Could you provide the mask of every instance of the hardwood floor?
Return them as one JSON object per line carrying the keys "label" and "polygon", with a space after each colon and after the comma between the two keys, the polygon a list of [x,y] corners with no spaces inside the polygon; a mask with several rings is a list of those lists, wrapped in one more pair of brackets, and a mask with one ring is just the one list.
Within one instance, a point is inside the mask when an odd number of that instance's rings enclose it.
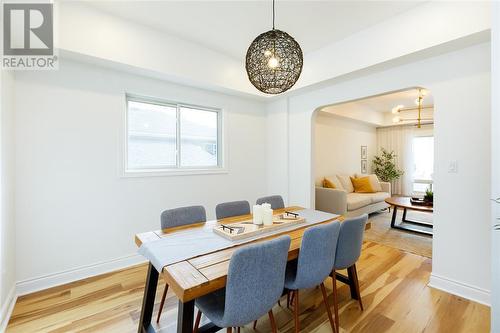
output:
{"label": "hardwood floor", "polygon": [[[365,311],[360,310],[356,301],[350,299],[348,287],[339,283],[339,304],[341,332],[417,332],[474,333],[489,332],[490,312],[488,307],[427,287],[431,266],[431,259],[372,242],[365,242],[358,269]],[[7,329],[7,333],[54,332],[136,332],[147,266],[142,265],[124,270],[87,279],[25,296],[19,298]],[[320,288],[301,292],[300,303],[302,332],[332,332],[324,307]],[[160,327],[162,332],[175,332],[177,302],[174,295],[169,291]],[[292,311],[275,305],[274,312],[279,333],[294,333]],[[241,332],[270,332],[270,324],[267,315],[258,322],[256,331],[249,324]],[[156,313],[164,286],[162,281],[157,293]],[[331,279],[325,282],[331,303]]]}

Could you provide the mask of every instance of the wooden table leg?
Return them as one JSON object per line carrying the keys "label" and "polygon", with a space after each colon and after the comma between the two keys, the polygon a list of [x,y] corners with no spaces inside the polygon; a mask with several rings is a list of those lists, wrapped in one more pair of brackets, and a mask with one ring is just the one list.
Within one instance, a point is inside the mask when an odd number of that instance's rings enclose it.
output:
{"label": "wooden table leg", "polygon": [[157,286],[159,274],[158,272],[150,262],[149,264],[146,283],[144,292],[142,308],[141,313],[138,330],[138,333],[148,332],[152,317],[155,297]]}
{"label": "wooden table leg", "polygon": [[178,312],[177,333],[192,333],[193,329],[194,315],[194,308],[195,304],[194,300],[185,303],[179,300],[178,307]]}

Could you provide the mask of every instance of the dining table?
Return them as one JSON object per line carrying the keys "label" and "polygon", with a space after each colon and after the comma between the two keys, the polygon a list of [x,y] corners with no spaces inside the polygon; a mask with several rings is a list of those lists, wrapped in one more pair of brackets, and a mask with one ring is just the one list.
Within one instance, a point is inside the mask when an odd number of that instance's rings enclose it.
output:
{"label": "dining table", "polygon": [[[292,238],[288,254],[288,262],[298,257],[304,231],[308,227],[333,221],[342,221],[342,216],[338,215],[295,206],[274,210],[272,214],[282,214],[286,212],[293,212],[306,217],[306,223],[294,225],[291,229],[285,229],[269,234],[263,233],[250,239],[226,244],[223,248],[215,248],[210,251],[210,244],[206,244],[204,239],[196,239],[202,235],[209,237],[214,237],[213,229],[223,223],[225,225],[253,219],[251,214],[210,221],[166,229],[140,233],[135,235],[135,242],[141,254],[162,250],[162,244],[166,246],[174,246],[175,251],[171,251],[173,259],[163,266],[163,262],[151,259],[145,255],[149,262],[138,329],[139,333],[154,333],[158,327],[151,323],[157,286],[160,277],[167,283],[178,299],[177,333],[192,333],[194,321],[195,299],[225,287],[230,260],[233,253],[243,246],[272,239],[284,235],[288,235]],[[198,333],[218,332],[221,328],[209,323],[199,328]],[[151,247],[154,243],[160,247]],[[200,252],[192,252],[198,248]]]}

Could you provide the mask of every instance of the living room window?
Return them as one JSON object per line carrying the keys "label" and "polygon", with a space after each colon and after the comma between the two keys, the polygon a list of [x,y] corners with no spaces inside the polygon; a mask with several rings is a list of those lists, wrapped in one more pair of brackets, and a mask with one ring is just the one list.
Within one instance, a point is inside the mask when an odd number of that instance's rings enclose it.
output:
{"label": "living room window", "polygon": [[432,189],[433,185],[433,178],[432,180],[434,165],[434,136],[417,136],[412,139],[412,146],[414,170],[413,175],[413,193],[424,193],[428,188]]}
{"label": "living room window", "polygon": [[126,147],[125,168],[125,174],[131,175],[138,174],[151,174],[208,173],[222,171],[221,137],[222,111],[218,109],[167,102],[127,95]]}

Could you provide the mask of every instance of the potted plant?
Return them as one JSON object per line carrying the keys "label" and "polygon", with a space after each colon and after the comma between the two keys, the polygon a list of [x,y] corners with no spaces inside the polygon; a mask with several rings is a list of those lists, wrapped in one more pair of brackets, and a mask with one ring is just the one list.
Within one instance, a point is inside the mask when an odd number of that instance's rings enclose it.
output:
{"label": "potted plant", "polygon": [[374,157],[373,162],[373,171],[381,181],[388,182],[398,179],[404,174],[404,171],[398,169],[395,162],[396,156],[395,152],[393,151],[390,152],[383,148],[381,150],[381,154]]}
{"label": "potted plant", "polygon": [[433,191],[429,188],[427,188],[424,197],[424,199],[423,199],[426,204],[433,205]]}

